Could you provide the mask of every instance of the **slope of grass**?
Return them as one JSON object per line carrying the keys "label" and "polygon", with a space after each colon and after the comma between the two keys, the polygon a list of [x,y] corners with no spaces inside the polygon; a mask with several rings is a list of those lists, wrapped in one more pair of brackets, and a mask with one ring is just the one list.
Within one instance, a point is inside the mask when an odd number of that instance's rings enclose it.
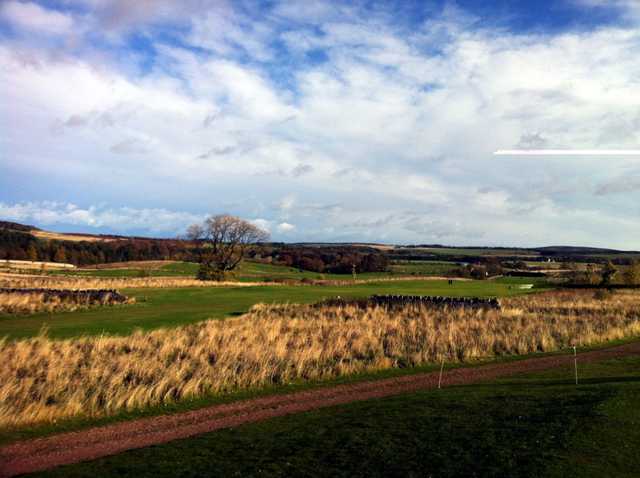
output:
{"label": "slope of grass", "polygon": [[[123,268],[111,269],[84,269],[65,271],[52,271],[51,273],[57,275],[86,276],[95,277],[137,277],[146,275],[151,276],[178,276],[195,277],[199,264],[190,262],[174,262],[159,267],[146,269],[140,266]],[[253,281],[258,280],[267,281],[275,279],[286,279],[299,280],[304,278],[313,279],[350,279],[352,275],[323,274],[307,271],[302,271],[295,268],[278,265],[261,263],[249,261],[244,261],[232,277],[241,281]],[[386,276],[385,272],[373,276]],[[372,276],[370,273],[364,276]]]}
{"label": "slope of grass", "polygon": [[450,247],[415,247],[411,248],[401,248],[394,251],[394,252],[422,254],[444,255],[467,256],[520,256],[527,257],[538,256],[541,254],[536,251],[524,249],[500,249],[484,248]]}
{"label": "slope of grass", "polygon": [[363,297],[375,294],[403,294],[481,297],[498,297],[523,293],[506,282],[482,281],[454,282],[453,286],[444,281],[421,281],[417,280],[370,283],[345,286],[279,286],[237,287],[123,290],[125,294],[136,298],[136,304],[69,312],[23,316],[0,315],[0,337],[21,338],[37,335],[44,325],[47,329],[50,337],[61,338],[86,335],[112,334],[127,335],[138,327],[147,330],[195,322],[211,318],[222,318],[244,313],[254,304],[261,302],[270,303],[308,303],[335,296],[352,297]]}
{"label": "slope of grass", "polygon": [[581,385],[573,385],[571,368],[517,376],[485,384],[454,387],[324,409],[243,426],[53,470],[40,476],[191,476],[365,476],[602,477],[631,477],[640,475],[640,374],[640,357],[581,365]]}
{"label": "slope of grass", "polygon": [[459,267],[457,263],[444,261],[395,261],[390,266],[390,271],[396,274],[409,274],[429,276],[446,276],[451,274],[452,270]]}
{"label": "slope of grass", "polygon": [[[271,264],[249,261],[244,261],[233,276],[238,281],[268,281],[279,280],[324,279],[347,280],[353,279],[351,274],[335,274],[311,272],[281,265]],[[123,268],[113,269],[83,269],[64,271],[49,271],[53,275],[83,276],[90,277],[121,277],[160,276],[179,276],[194,277],[198,269],[198,264],[189,262],[174,262],[154,268],[145,268],[140,266]],[[393,263],[388,272],[356,274],[359,279],[385,277],[396,275],[445,275],[457,265],[454,263],[431,261],[404,262]]]}
{"label": "slope of grass", "polygon": [[195,277],[198,268],[198,264],[187,262],[175,262],[162,265],[163,266],[152,268],[147,268],[139,266],[133,267],[106,269],[80,269],[64,271],[50,271],[49,274],[54,275],[58,275],[88,277],[110,277],[108,278],[152,276],[150,277],[170,277]]}

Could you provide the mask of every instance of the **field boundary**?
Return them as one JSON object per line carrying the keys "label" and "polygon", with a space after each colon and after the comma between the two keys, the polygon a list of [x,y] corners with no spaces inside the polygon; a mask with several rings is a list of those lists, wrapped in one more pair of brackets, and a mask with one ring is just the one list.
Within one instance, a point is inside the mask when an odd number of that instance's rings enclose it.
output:
{"label": "field boundary", "polygon": [[[95,459],[143,447],[165,443],[221,429],[306,411],[365,400],[437,388],[439,381],[439,372],[432,372],[321,388],[312,390],[276,395],[212,406],[187,412],[140,419],[14,443],[0,448],[0,477],[8,477],[26,473],[46,470],[57,466]],[[447,387],[476,383],[524,372],[534,372],[566,366],[568,380],[572,379],[573,355],[553,355],[544,357],[447,370],[442,377],[442,386]],[[581,353],[578,357],[580,364],[640,354],[640,341]]]}

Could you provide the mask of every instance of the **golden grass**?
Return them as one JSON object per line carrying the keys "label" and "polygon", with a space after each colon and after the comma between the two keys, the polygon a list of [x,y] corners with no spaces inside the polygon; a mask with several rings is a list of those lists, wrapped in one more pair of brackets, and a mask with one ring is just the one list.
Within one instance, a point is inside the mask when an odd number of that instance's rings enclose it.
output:
{"label": "golden grass", "polygon": [[[446,278],[429,276],[425,277],[412,276],[408,277],[385,277],[355,280],[351,279],[340,280],[288,279],[267,282],[211,281],[202,281],[194,278],[178,277],[122,277],[118,278],[98,277],[59,276],[34,275],[7,273],[0,272],[0,288],[50,288],[75,290],[80,289],[115,289],[138,288],[170,288],[193,287],[247,287],[258,286],[293,285],[341,286],[383,282],[394,282],[410,280],[446,280]],[[459,281],[465,281],[470,279],[455,279]]]}
{"label": "golden grass", "polygon": [[169,277],[122,278],[85,277],[32,275],[0,273],[0,288],[48,288],[77,290],[94,289],[154,288],[208,287],[244,287],[270,285],[275,285],[274,283],[260,282],[239,282],[225,281],[221,282],[209,281],[203,281],[191,278]]}
{"label": "golden grass", "polygon": [[85,271],[111,269],[133,269],[158,270],[162,268],[163,266],[176,263],[180,261],[172,260],[148,260],[144,261],[134,261],[118,262],[94,264],[80,267],[79,270]]}
{"label": "golden grass", "polygon": [[620,292],[607,300],[593,300],[593,293],[583,291],[537,295],[502,300],[503,310],[433,309],[411,307],[391,312],[381,308],[359,309],[351,306],[318,308],[306,305],[255,306],[244,316],[223,321],[208,321],[175,329],[133,334],[127,337],[78,338],[55,342],[44,336],[14,342],[0,341],[0,426],[5,427],[53,421],[74,415],[97,416],[209,394],[289,382],[301,379],[323,379],[359,372],[418,365],[445,359],[454,362],[504,355],[558,350],[573,345],[580,346],[640,335],[639,293]]}
{"label": "golden grass", "polygon": [[5,268],[9,270],[15,269],[24,270],[30,269],[31,270],[35,269],[40,270],[44,268],[48,270],[65,269],[74,269],[77,267],[72,264],[66,263],[44,262],[40,261],[12,260],[6,259],[4,260],[0,260],[0,268]]}
{"label": "golden grass", "polygon": [[31,230],[30,233],[34,236],[42,239],[53,240],[57,240],[77,242],[111,242],[117,240],[113,238],[109,238],[93,235],[70,234],[60,233],[38,230]]}
{"label": "golden grass", "polygon": [[0,290],[0,313],[19,314],[29,314],[39,312],[70,311],[96,306],[103,306],[135,302],[135,299],[123,297],[113,291],[106,291],[102,292],[94,291],[90,293],[77,293],[70,291],[63,294],[56,294],[43,290],[39,291],[35,290],[15,292],[11,292]]}

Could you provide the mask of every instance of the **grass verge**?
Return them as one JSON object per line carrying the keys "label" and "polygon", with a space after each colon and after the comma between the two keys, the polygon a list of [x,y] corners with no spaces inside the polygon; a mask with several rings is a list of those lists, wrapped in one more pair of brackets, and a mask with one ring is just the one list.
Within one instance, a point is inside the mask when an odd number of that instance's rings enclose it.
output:
{"label": "grass verge", "polygon": [[384,476],[590,477],[631,477],[640,474],[640,426],[640,358],[633,357],[585,365],[581,369],[581,385],[575,386],[565,370],[515,376],[489,383],[455,387],[345,405],[269,420],[75,465],[60,467],[41,476],[212,476]]}

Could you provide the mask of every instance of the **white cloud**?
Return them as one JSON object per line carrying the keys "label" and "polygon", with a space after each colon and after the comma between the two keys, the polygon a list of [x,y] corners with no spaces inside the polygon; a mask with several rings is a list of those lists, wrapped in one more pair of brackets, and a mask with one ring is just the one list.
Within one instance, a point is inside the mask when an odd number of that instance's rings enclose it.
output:
{"label": "white cloud", "polygon": [[286,236],[296,230],[296,226],[286,222],[279,222],[263,218],[257,218],[255,219],[249,219],[250,222],[261,229],[271,234],[275,232],[277,237]]}
{"label": "white cloud", "polygon": [[274,31],[266,24],[244,18],[236,14],[230,7],[224,6],[210,10],[208,14],[198,15],[192,19],[192,29],[187,39],[189,43],[200,48],[205,48],[223,56],[228,56],[234,54],[245,54],[256,60],[264,61],[272,59],[274,54],[269,46],[270,41],[274,35]]}
{"label": "white cloud", "polygon": [[91,206],[87,208],[83,208],[71,203],[44,201],[42,202],[27,202],[10,204],[0,202],[0,217],[13,221],[29,223],[33,225],[44,227],[59,224],[95,228],[105,228],[117,232],[123,232],[133,230],[143,230],[151,233],[178,234],[184,231],[189,224],[203,221],[204,217],[193,213],[171,211],[166,209],[139,209],[126,207],[112,208],[101,206]]}
{"label": "white cloud", "polygon": [[281,222],[283,223],[278,224],[277,229],[278,232],[284,234],[289,233],[295,230],[296,229],[295,225],[285,222]]}
{"label": "white cloud", "polygon": [[[552,161],[495,159],[492,151],[528,144],[573,148],[637,148],[640,143],[640,77],[640,34],[636,29],[612,26],[553,34],[517,34],[476,25],[473,18],[456,9],[432,16],[420,27],[406,32],[383,15],[358,15],[356,7],[340,7],[324,1],[301,6],[282,2],[269,15],[251,16],[230,4],[218,4],[194,17],[191,2],[177,16],[185,30],[170,31],[180,39],[169,46],[145,26],[171,21],[172,2],[159,2],[157,11],[125,2],[93,1],[91,15],[116,29],[135,28],[153,45],[154,58],[142,73],[123,68],[104,51],[76,55],[16,42],[0,46],[0,128],[3,132],[1,164],[26,178],[61,173],[73,191],[91,187],[90,196],[120,187],[123,195],[144,197],[151,210],[173,207],[188,210],[208,204],[214,214],[231,202],[235,213],[254,218],[272,231],[311,240],[345,237],[417,242],[431,238],[456,243],[480,242],[551,243],[576,237],[572,242],[631,244],[634,228],[620,218],[638,213],[620,193],[594,198],[594,192],[635,191],[635,182],[621,181],[628,169],[624,163],[580,162],[565,157]],[[304,55],[322,49],[324,61],[309,62]],[[599,227],[605,224],[621,236],[602,238]],[[278,53],[272,43],[280,41],[289,51]],[[172,203],[190,194],[195,202]],[[181,43],[199,48],[178,48]]]}
{"label": "white cloud", "polygon": [[271,232],[273,227],[273,222],[269,220],[262,218],[258,218],[254,219],[251,219],[250,222],[256,226],[264,231]]}
{"label": "white cloud", "polygon": [[51,34],[70,34],[74,26],[72,17],[58,11],[46,9],[35,3],[28,2],[8,1],[0,5],[0,15],[17,27],[35,32]]}

